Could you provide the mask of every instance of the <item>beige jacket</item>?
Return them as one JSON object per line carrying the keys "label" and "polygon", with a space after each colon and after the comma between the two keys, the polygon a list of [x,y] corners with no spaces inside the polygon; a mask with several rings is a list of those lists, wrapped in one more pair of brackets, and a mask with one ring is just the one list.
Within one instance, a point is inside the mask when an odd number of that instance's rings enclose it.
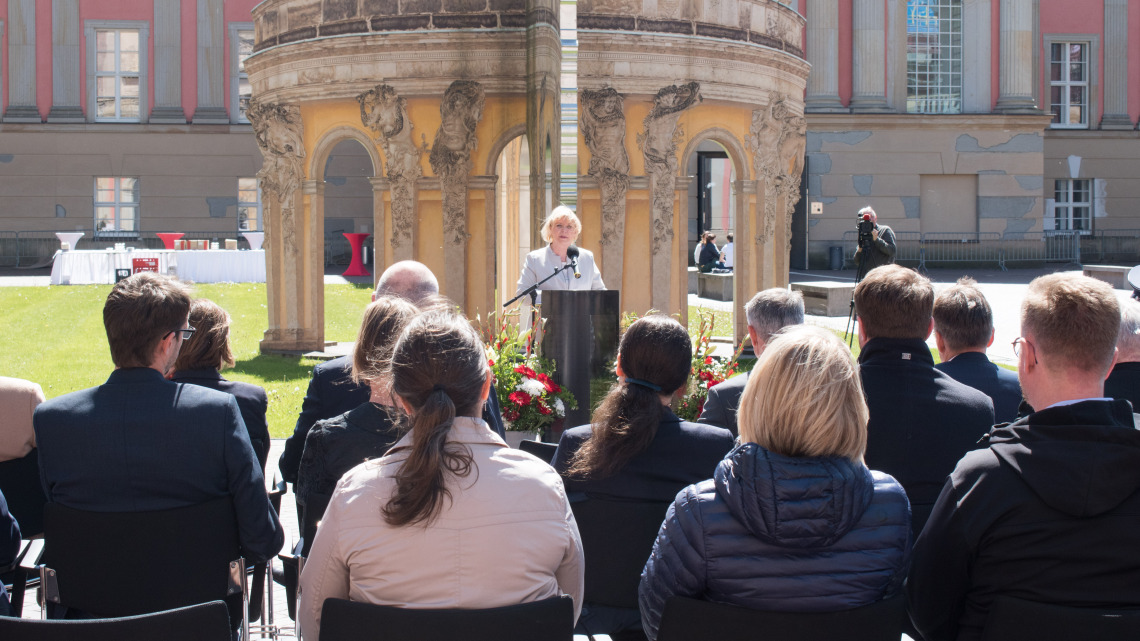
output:
{"label": "beige jacket", "polygon": [[[568,593],[574,599],[576,620],[582,604],[584,565],[580,536],[559,475],[550,466],[529,454],[511,449],[478,418],[459,417],[452,428],[447,440],[465,444],[471,451],[477,469],[450,487],[452,497],[431,525],[392,527],[384,521],[381,510],[396,487],[392,475],[406,457],[401,451],[359,465],[341,478],[326,512],[300,579],[302,603],[298,619],[305,639],[319,639],[321,608],[326,598],[346,598],[355,601],[420,608],[487,608],[529,602]],[[393,448],[411,445],[410,435],[405,435]]]}
{"label": "beige jacket", "polygon": [[36,446],[32,419],[35,408],[44,401],[45,397],[40,385],[25,380],[0,376],[0,462],[24,457]]}

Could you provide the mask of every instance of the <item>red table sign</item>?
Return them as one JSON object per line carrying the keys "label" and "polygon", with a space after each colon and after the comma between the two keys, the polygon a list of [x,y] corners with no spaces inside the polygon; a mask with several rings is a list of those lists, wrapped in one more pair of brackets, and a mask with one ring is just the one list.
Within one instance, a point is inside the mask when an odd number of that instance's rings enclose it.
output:
{"label": "red table sign", "polygon": [[159,272],[159,258],[132,258],[132,273],[149,272]]}

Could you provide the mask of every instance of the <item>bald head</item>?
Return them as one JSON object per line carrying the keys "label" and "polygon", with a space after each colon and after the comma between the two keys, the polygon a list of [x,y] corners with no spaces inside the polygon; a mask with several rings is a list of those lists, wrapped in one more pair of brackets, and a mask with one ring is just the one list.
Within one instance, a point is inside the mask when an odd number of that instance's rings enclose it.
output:
{"label": "bald head", "polygon": [[407,260],[395,263],[382,273],[373,296],[373,301],[382,296],[395,296],[406,300],[418,306],[427,299],[439,294],[439,285],[437,279],[428,267],[416,261]]}

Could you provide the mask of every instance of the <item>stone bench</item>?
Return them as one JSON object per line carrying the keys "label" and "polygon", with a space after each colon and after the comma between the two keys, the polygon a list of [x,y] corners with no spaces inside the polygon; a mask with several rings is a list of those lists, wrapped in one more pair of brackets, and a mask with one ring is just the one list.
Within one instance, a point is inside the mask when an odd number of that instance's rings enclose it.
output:
{"label": "stone bench", "polygon": [[1083,275],[1098,279],[1108,283],[1116,289],[1132,290],[1131,286],[1128,282],[1127,278],[1128,274],[1133,267],[1105,265],[1085,265],[1083,268]]}
{"label": "stone bench", "polygon": [[698,296],[702,298],[707,298],[720,301],[733,301],[733,284],[734,282],[732,273],[721,274],[707,273],[698,274]]}
{"label": "stone bench", "polygon": [[695,295],[699,294],[699,286],[698,281],[699,271],[698,267],[688,267],[688,293]]}
{"label": "stone bench", "polygon": [[805,282],[791,283],[791,289],[803,293],[806,313],[812,315],[835,317],[848,315],[850,311],[850,304],[855,285],[851,282],[825,281],[818,281],[814,282]]}

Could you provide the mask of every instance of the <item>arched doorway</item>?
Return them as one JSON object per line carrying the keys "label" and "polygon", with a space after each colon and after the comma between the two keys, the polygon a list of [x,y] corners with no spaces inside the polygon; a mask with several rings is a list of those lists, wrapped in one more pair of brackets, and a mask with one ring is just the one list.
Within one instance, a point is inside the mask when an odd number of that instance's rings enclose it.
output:
{"label": "arched doorway", "polygon": [[[348,138],[338,141],[330,152],[323,168],[324,200],[323,204],[324,218],[323,230],[326,250],[325,262],[326,268],[348,264],[351,254],[348,243],[343,234],[354,232],[374,234],[369,245],[382,243],[383,228],[375,225],[373,218],[374,211],[372,178],[375,174],[372,159],[367,149],[356,139]],[[370,259],[370,271],[375,272],[375,261]]]}
{"label": "arched doorway", "polygon": [[511,139],[503,148],[496,162],[496,222],[498,230],[498,241],[496,245],[496,308],[501,310],[504,303],[514,297],[518,277],[526,255],[533,247],[533,234],[537,233],[531,212],[530,175],[531,158],[526,134],[521,134]]}

